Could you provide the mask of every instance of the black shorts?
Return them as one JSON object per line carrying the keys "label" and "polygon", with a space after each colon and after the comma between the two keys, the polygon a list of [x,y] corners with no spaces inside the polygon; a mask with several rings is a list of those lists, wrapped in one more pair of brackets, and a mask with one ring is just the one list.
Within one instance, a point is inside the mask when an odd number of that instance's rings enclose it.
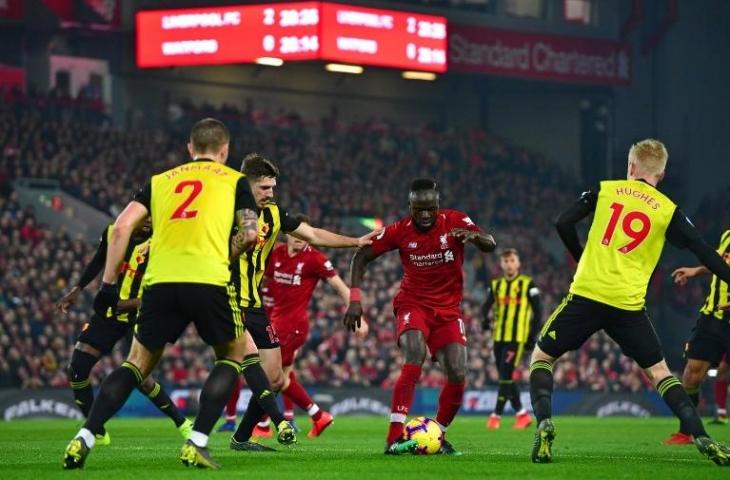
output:
{"label": "black shorts", "polygon": [[705,361],[709,362],[716,367],[724,355],[730,352],[730,324],[725,320],[720,320],[708,315],[702,315],[698,320],[685,347],[685,358]]}
{"label": "black shorts", "polygon": [[199,335],[206,344],[213,346],[224,344],[244,335],[245,331],[242,312],[239,307],[239,297],[234,286],[218,286],[206,284],[182,283],[160,283],[145,288],[142,298],[142,303],[135,331],[135,337],[146,347],[151,350],[156,350],[164,347],[166,343],[175,343],[190,323],[194,324]]}
{"label": "black shorts", "polygon": [[246,323],[246,327],[251,335],[257,348],[260,349],[273,349],[281,347],[278,336],[264,309],[252,308],[244,308]]}
{"label": "black shorts", "polygon": [[499,374],[499,379],[503,381],[511,381],[514,370],[519,364],[524,351],[524,343],[512,342],[494,342],[494,347],[493,347],[496,364]]}
{"label": "black shorts", "polygon": [[647,368],[663,360],[663,355],[660,342],[645,309],[634,311],[623,310],[609,305],[572,294],[568,294],[543,327],[539,335],[538,345],[542,351],[555,358],[560,357],[564,352],[578,350],[591,335],[602,329],[620,346],[623,353],[634,360],[643,368]]}
{"label": "black shorts", "polygon": [[85,324],[76,341],[87,344],[100,351],[103,356],[110,353],[118,341],[124,337],[131,338],[134,323],[133,319],[123,322],[113,318],[103,318],[94,314],[89,323]]}

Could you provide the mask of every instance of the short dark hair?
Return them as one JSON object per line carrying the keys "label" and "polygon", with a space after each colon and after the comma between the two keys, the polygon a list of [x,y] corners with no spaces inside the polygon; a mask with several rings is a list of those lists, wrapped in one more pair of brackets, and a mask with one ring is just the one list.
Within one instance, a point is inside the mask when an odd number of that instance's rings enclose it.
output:
{"label": "short dark hair", "polygon": [[517,249],[513,248],[506,248],[501,252],[500,257],[505,258],[513,255],[519,257],[519,253]]}
{"label": "short dark hair", "polygon": [[437,191],[437,184],[435,180],[431,178],[417,178],[412,181],[410,191],[412,192],[428,190],[432,190]]}
{"label": "short dark hair", "polygon": [[243,160],[241,167],[241,172],[245,174],[249,181],[256,181],[263,177],[278,178],[279,174],[279,169],[269,159],[258,153],[249,153]]}
{"label": "short dark hair", "polygon": [[223,123],[216,119],[212,118],[204,118],[193,125],[190,134],[190,142],[194,151],[200,153],[211,153],[217,151],[230,142],[230,133],[227,127]]}
{"label": "short dark hair", "polygon": [[303,213],[297,213],[292,216],[296,221],[297,221],[301,223],[306,223],[311,225],[311,220],[309,216]]}

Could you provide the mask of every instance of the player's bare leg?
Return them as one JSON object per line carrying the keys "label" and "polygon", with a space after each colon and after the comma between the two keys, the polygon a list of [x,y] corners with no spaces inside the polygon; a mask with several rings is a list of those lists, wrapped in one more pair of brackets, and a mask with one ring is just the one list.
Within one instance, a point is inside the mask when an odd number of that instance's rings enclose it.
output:
{"label": "player's bare leg", "polygon": [[[261,365],[271,386],[271,390],[276,394],[282,391],[288,383],[288,378],[284,375],[281,363],[281,350],[278,346],[277,348],[262,348],[258,350],[259,356],[261,361]],[[252,436],[254,438],[271,438],[273,435],[268,416],[262,416],[259,422],[254,429]]]}
{"label": "player's bare leg", "polygon": [[241,373],[241,367],[246,349],[246,336],[241,336],[229,342],[215,346],[216,362],[203,387],[200,398],[200,410],[195,420],[194,428],[189,438],[182,447],[180,459],[184,465],[202,468],[219,469],[220,465],[213,461],[207,449],[209,434],[216,422],[236,383],[236,379]]}
{"label": "player's bare leg", "polygon": [[[710,363],[706,361],[695,359],[688,359],[682,377],[682,385],[695,408],[699,402],[699,394],[701,385],[705,378],[710,367]],[[688,445],[693,443],[693,439],[686,426],[680,423],[680,428],[678,432],[673,434],[663,442],[666,445]]]}
{"label": "player's bare leg", "polygon": [[645,369],[646,374],[671,410],[680,421],[681,429],[693,437],[695,445],[700,452],[715,463],[722,466],[730,466],[730,448],[711,439],[705,430],[700,417],[692,401],[680,382],[670,372],[664,359],[656,364]]}
{"label": "player's bare leg", "polygon": [[552,461],[552,444],[555,437],[555,428],[551,419],[552,415],[551,406],[553,387],[553,365],[557,359],[549,355],[536,346],[532,353],[530,364],[530,391],[533,408],[537,423],[537,428],[532,449],[531,458],[534,463],[548,463]]}
{"label": "player's bare leg", "polygon": [[64,469],[82,468],[96,440],[96,435],[101,435],[104,431],[104,425],[124,404],[134,389],[140,385],[144,378],[148,376],[157,364],[164,349],[149,350],[135,338],[126,361],[109,375],[105,379],[93,404],[86,422],[82,428],[67,446],[64,456]]}
{"label": "player's bare leg", "polygon": [[413,400],[416,385],[420,378],[422,370],[422,365],[426,356],[426,343],[423,333],[418,330],[407,330],[401,334],[398,340],[399,346],[404,358],[404,363],[401,368],[401,373],[394,387],[391,408],[390,425],[386,442],[385,454],[398,454],[410,451],[417,445],[415,441],[402,442],[404,424]]}
{"label": "player's bare leg", "polygon": [[[249,387],[252,391],[252,397],[242,420],[232,438],[230,447],[235,450],[260,450],[250,441],[256,425],[264,415],[268,415],[274,422],[278,431],[277,439],[281,444],[288,445],[296,442],[296,434],[279,409],[274,396],[274,391],[264,371],[261,360],[260,353],[265,351],[257,348],[251,336],[247,330],[246,335],[246,352],[243,364],[243,374]],[[280,349],[266,349],[278,351],[278,370],[281,370]],[[274,354],[269,357],[269,361],[277,359],[276,352],[268,352]]]}
{"label": "player's bare leg", "polygon": [[437,422],[441,428],[444,436],[441,453],[452,455],[462,455],[445,438],[447,429],[453,420],[462,405],[465,387],[467,352],[466,346],[456,343],[450,343],[436,353],[437,360],[444,368],[447,378],[447,382],[441,392],[438,403]]}

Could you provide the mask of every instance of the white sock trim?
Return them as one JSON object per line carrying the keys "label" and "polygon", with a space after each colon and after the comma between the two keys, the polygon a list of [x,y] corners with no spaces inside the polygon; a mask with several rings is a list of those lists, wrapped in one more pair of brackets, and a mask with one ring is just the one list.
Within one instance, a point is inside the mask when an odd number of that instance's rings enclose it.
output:
{"label": "white sock trim", "polygon": [[270,420],[267,418],[266,420],[258,422],[258,424],[257,425],[262,428],[266,428],[269,427],[270,423]]}
{"label": "white sock trim", "polygon": [[320,407],[315,403],[316,404],[312,404],[307,410],[308,415],[311,416],[315,415],[316,414],[320,411]]}
{"label": "white sock trim", "polygon": [[521,416],[527,414],[527,410],[524,408],[523,408],[515,414],[517,415],[515,416]]}
{"label": "white sock trim", "polygon": [[197,446],[201,448],[207,447],[208,439],[210,438],[206,435],[197,431],[193,431],[189,436],[189,440]]}
{"label": "white sock trim", "polygon": [[391,413],[390,416],[390,422],[393,423],[405,423],[407,416],[406,414],[396,413]]}
{"label": "white sock trim", "polygon": [[440,428],[443,433],[446,433],[448,428],[448,426],[443,425],[440,423],[436,421],[437,424]]}
{"label": "white sock trim", "polygon": [[717,411],[718,415],[727,415],[727,410],[724,408],[718,408]]}
{"label": "white sock trim", "polygon": [[83,428],[77,433],[76,437],[81,437],[89,448],[93,448],[95,444],[96,439],[94,434],[89,430],[85,428]]}

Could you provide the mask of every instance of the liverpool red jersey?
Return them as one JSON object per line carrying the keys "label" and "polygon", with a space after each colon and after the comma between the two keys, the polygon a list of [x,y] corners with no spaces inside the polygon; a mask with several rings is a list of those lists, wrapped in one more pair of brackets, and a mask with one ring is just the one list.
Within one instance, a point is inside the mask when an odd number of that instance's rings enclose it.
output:
{"label": "liverpool red jersey", "polygon": [[337,274],[331,263],[322,253],[310,246],[306,247],[295,255],[290,257],[286,243],[274,248],[268,261],[265,273],[267,280],[265,286],[266,307],[270,318],[280,336],[285,332],[293,330],[308,331],[307,309],[314,289],[319,280],[333,277]]}
{"label": "liverpool red jersey", "polygon": [[436,223],[426,232],[419,231],[410,216],[386,227],[382,234],[374,239],[372,249],[378,255],[388,251],[398,249],[404,271],[400,289],[393,302],[395,310],[402,305],[424,305],[431,308],[441,309],[458,308],[463,296],[463,264],[464,242],[448,233],[457,227],[474,231],[481,231],[466,214],[456,210],[438,209]]}

